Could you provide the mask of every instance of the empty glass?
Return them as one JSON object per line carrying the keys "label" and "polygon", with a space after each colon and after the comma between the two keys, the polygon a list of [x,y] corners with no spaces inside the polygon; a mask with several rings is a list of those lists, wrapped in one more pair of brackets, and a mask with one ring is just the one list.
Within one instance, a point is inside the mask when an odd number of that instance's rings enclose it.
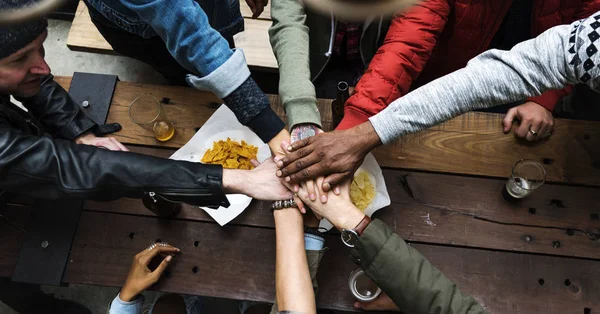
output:
{"label": "empty glass", "polygon": [[356,268],[350,275],[348,281],[349,287],[352,293],[356,299],[360,301],[367,302],[375,300],[380,294],[381,290],[364,272],[361,268]]}
{"label": "empty glass", "polygon": [[160,141],[166,141],[172,138],[175,134],[175,130],[172,122],[168,120],[164,109],[161,103],[155,97],[146,95],[148,96],[141,96],[132,101],[129,108],[129,116],[132,122],[153,133],[156,139]]}
{"label": "empty glass", "polygon": [[541,164],[535,161],[531,160],[522,159],[515,164],[512,170],[511,176],[506,183],[506,191],[511,197],[519,199],[525,197],[544,184],[546,178],[546,174],[545,170]]}

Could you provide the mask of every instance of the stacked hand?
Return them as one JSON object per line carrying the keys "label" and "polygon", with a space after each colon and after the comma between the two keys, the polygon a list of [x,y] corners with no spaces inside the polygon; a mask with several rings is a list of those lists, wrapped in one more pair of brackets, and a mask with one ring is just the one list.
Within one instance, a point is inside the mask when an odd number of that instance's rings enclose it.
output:
{"label": "stacked hand", "polygon": [[[276,160],[277,165],[280,169],[277,173],[278,177],[284,178],[287,183],[292,184],[322,177],[322,183],[318,183],[318,187],[324,191],[330,191],[335,186],[350,180],[356,170],[362,163],[369,151],[382,143],[369,121],[348,130],[323,133],[294,142],[287,147],[288,154]],[[323,201],[327,202],[327,194],[322,194],[318,197]],[[340,194],[340,189],[333,189],[335,194]]]}
{"label": "stacked hand", "polygon": [[263,200],[274,200],[290,199],[293,195],[289,190],[275,174],[277,167],[272,158],[268,158],[262,164],[255,160],[251,161],[255,167],[252,171],[244,170],[239,170],[223,169],[223,187],[226,193],[240,194],[244,194],[256,199]]}
{"label": "stacked hand", "polygon": [[350,186],[349,181],[344,182],[343,184],[339,185],[339,195],[332,193],[323,191],[319,186],[323,186],[321,180],[317,180],[317,187],[316,191],[318,198],[326,194],[330,194],[326,203],[316,200],[312,201],[309,197],[309,192],[305,182],[300,183],[299,189],[297,193],[298,197],[309,207],[310,207],[315,214],[328,220],[339,230],[346,229],[351,229],[355,228],[365,215],[364,213],[354,206],[350,198],[349,190]]}

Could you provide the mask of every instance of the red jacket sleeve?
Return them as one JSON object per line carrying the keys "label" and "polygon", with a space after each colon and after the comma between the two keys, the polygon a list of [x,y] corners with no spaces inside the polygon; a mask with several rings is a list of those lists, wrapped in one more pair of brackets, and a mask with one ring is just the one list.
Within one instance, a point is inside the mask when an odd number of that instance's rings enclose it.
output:
{"label": "red jacket sleeve", "polygon": [[[571,92],[573,86],[568,86],[563,89],[559,90],[551,90],[547,91],[541,95],[536,97],[532,97],[527,100],[540,104],[551,112],[553,111],[556,105],[560,100]],[[578,10],[575,14],[571,22],[581,19],[586,18],[595,13],[600,11],[600,0],[584,0]]]}
{"label": "red jacket sleeve", "polygon": [[383,43],[370,63],[368,68],[356,86],[356,93],[345,103],[344,116],[337,129],[345,129],[350,128],[365,121],[385,108],[393,101],[399,98],[407,93],[412,83],[420,73],[430,57],[438,37],[445,27],[451,8],[448,0],[425,0],[406,12],[395,17],[392,21]]}
{"label": "red jacket sleeve", "polygon": [[562,89],[556,90],[549,90],[538,96],[529,98],[526,100],[534,102],[546,108],[548,111],[553,112],[556,105],[560,100],[571,92],[572,87],[570,85]]}

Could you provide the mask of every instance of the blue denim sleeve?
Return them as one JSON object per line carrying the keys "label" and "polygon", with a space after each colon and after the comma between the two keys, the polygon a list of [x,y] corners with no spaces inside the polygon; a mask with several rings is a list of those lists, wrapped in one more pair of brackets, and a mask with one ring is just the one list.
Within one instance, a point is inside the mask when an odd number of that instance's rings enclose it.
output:
{"label": "blue denim sleeve", "polygon": [[110,306],[109,314],[140,314],[141,312],[144,301],[144,297],[140,295],[133,300],[128,302],[122,301],[119,294],[115,297]]}
{"label": "blue denim sleeve", "polygon": [[215,30],[211,27],[207,16],[198,3],[192,0],[121,0],[122,4],[138,14],[142,20],[151,26],[166,44],[168,50],[181,65],[195,74],[205,76],[214,71],[226,62],[233,54],[227,41]]}
{"label": "blue denim sleeve", "polygon": [[188,77],[188,83],[194,87],[211,91],[224,100],[227,106],[231,108],[240,122],[253,130],[264,142],[268,142],[285,127],[283,121],[271,110],[269,100],[252,79],[242,51],[234,53],[230,48],[228,42],[215,30],[211,27],[207,15],[194,0],[121,0],[122,4],[138,14],[143,21],[150,25],[166,44],[167,48],[173,57],[184,67],[194,74]]}

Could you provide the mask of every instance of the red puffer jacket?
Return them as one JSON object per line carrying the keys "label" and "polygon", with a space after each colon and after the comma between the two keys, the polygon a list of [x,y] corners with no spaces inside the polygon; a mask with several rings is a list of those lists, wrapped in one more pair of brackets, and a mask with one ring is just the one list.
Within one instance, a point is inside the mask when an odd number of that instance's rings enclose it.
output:
{"label": "red puffer jacket", "polygon": [[[365,121],[382,110],[393,101],[408,93],[409,89],[421,85],[466,66],[469,60],[486,50],[512,4],[512,0],[425,0],[406,12],[394,18],[383,43],[370,63],[368,68],[356,87],[355,93],[345,104],[344,117],[337,129],[347,129]],[[600,10],[600,0],[533,0],[532,25],[531,36],[534,37],[551,27],[562,24],[567,24],[590,15]],[[559,100],[570,91],[569,89],[548,91],[542,95],[530,99],[551,111]]]}

